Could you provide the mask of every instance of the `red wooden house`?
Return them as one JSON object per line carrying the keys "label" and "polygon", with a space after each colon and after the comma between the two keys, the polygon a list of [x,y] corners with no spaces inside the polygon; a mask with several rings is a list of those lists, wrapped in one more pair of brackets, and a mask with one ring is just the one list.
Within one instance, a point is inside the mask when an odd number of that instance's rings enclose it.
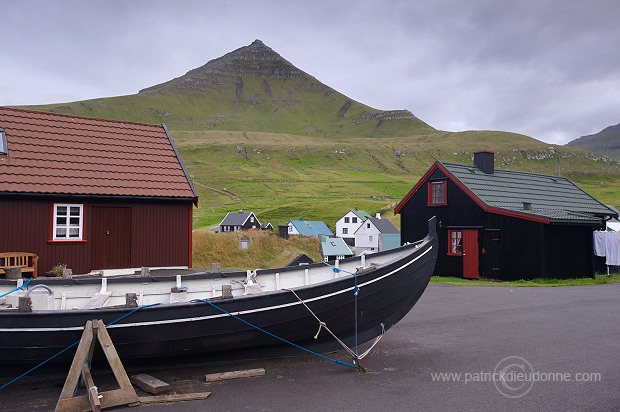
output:
{"label": "red wooden house", "polygon": [[44,272],[59,264],[65,264],[77,274],[100,269],[175,266],[192,266],[192,214],[199,197],[165,126],[87,118],[0,107],[0,247],[0,252],[33,252],[39,256],[39,271]]}

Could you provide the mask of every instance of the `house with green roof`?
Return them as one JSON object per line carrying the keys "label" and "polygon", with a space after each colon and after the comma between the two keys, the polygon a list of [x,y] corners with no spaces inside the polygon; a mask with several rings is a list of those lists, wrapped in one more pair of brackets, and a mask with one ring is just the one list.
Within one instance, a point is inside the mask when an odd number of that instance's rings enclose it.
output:
{"label": "house with green roof", "polygon": [[320,238],[321,242],[321,246],[323,258],[325,262],[344,259],[353,256],[354,254],[342,238],[330,236],[321,235]]}
{"label": "house with green roof", "polygon": [[565,177],[525,172],[494,169],[494,152],[482,151],[474,154],[473,164],[468,165],[436,161],[396,207],[395,212],[401,214],[401,243],[412,242],[425,236],[428,219],[437,215],[439,243],[439,254],[434,275],[461,276],[466,278],[525,279],[540,277],[585,277],[594,275],[593,231],[605,228],[607,220],[618,217],[618,213],[585,192]]}
{"label": "house with green roof", "polygon": [[356,208],[348,212],[336,222],[336,236],[341,238],[350,246],[355,246],[355,233],[366,219],[372,216],[364,211],[359,210]]}

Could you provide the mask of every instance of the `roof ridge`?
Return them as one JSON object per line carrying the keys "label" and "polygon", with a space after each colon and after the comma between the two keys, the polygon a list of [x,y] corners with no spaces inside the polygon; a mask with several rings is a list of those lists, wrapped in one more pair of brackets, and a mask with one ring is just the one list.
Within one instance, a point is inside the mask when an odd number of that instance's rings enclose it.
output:
{"label": "roof ridge", "polygon": [[[520,174],[541,176],[570,181],[569,179],[564,176],[560,176],[543,173],[530,172],[517,170],[507,169],[501,169],[495,168],[493,174],[500,172],[504,172]],[[469,168],[481,171],[476,165],[472,164],[465,164],[438,160],[438,162],[445,166],[447,165],[458,166]]]}
{"label": "roof ridge", "polygon": [[[39,111],[19,108],[8,106],[0,106],[0,111],[4,110],[17,112],[18,113],[28,113],[33,114],[44,115],[54,117],[77,119],[81,119],[88,120],[106,122],[119,124],[130,124],[142,126],[157,127],[161,127],[161,124],[147,123],[143,123],[132,121],[126,121],[111,119],[82,116],[73,115],[61,113]],[[21,117],[23,116],[15,115]]]}

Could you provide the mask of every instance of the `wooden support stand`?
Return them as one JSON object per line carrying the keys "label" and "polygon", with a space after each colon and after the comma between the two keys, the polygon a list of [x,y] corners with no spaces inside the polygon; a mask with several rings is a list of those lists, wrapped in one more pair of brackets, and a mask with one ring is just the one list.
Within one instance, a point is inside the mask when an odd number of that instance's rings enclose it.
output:
{"label": "wooden support stand", "polygon": [[[73,411],[98,411],[102,409],[122,405],[139,404],[139,399],[131,383],[102,320],[95,320],[87,322],[62,391],[54,411],[64,412]],[[89,369],[93,354],[95,342],[95,336],[101,346],[120,388],[104,392],[98,392]],[[73,396],[81,377],[86,387],[87,395]]]}

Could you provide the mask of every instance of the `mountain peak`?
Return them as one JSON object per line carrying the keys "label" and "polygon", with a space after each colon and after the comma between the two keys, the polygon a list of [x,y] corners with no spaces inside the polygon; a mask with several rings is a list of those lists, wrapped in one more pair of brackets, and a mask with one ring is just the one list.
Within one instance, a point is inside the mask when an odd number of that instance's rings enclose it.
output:
{"label": "mountain peak", "polygon": [[167,82],[144,89],[139,92],[144,92],[171,86],[185,89],[210,90],[214,84],[213,75],[218,75],[238,77],[250,77],[268,79],[282,79],[305,78],[311,76],[297,68],[257,38],[250,45],[242,47],[210,61],[198,68],[188,71],[185,75]]}

